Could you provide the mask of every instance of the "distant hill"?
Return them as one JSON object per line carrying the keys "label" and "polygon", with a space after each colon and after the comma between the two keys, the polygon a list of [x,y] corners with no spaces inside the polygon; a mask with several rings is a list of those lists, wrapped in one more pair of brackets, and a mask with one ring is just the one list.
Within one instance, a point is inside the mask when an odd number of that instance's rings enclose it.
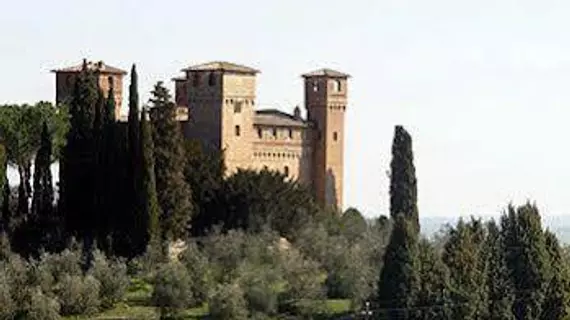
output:
{"label": "distant hill", "polygon": [[[564,216],[560,215],[558,216],[543,216],[542,219],[544,227],[549,229],[556,234],[561,242],[562,243],[570,245],[570,216]],[[447,223],[454,225],[459,218],[453,217],[430,216],[426,217],[420,217],[421,231],[424,236],[430,237],[443,228]],[[499,216],[479,216],[485,220],[493,218],[497,219]],[[464,217],[464,219],[468,219],[468,217]]]}

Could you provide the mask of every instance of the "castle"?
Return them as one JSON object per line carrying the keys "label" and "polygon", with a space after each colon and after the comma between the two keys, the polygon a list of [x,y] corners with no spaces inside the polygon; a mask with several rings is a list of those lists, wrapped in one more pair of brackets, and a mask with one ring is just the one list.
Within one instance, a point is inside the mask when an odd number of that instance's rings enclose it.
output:
{"label": "castle", "polygon": [[[227,62],[218,61],[188,67],[182,70],[185,75],[173,79],[175,86],[175,101],[178,106],[181,123],[185,137],[199,140],[206,146],[224,151],[226,165],[229,175],[239,168],[259,170],[264,168],[279,171],[291,178],[311,187],[319,204],[343,209],[343,192],[344,119],[347,102],[347,83],[349,75],[329,69],[322,69],[303,74],[306,118],[302,117],[298,106],[291,115],[274,109],[256,109],[256,76],[260,71],[249,67]],[[116,117],[120,118],[123,78],[125,71],[98,62],[87,65],[98,73],[100,86],[105,90],[112,79],[117,105]],[[81,70],[81,65],[56,70],[56,103],[64,102],[70,95],[74,76]]]}

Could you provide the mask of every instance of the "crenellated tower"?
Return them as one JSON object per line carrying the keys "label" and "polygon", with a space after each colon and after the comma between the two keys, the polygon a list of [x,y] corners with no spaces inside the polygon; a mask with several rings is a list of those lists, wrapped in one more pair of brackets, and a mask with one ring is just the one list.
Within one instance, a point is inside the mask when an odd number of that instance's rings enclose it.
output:
{"label": "crenellated tower", "polygon": [[254,135],[253,128],[253,121],[255,113],[254,107],[256,98],[256,75],[259,71],[248,67],[227,62],[212,62],[204,64],[193,66],[183,70],[186,74],[186,85],[188,104],[188,120],[185,130],[186,137],[198,138],[208,147],[218,150],[224,150],[224,155],[227,168],[227,174],[231,174],[238,168],[246,168],[250,166],[253,153],[251,143]]}
{"label": "crenellated tower", "polygon": [[307,111],[307,118],[314,124],[313,139],[313,167],[312,174],[313,188],[317,201],[322,205],[343,209],[343,185],[344,163],[343,159],[344,149],[344,120],[347,103],[347,81],[350,76],[340,72],[328,69],[321,69],[303,75],[305,96],[305,107]]}

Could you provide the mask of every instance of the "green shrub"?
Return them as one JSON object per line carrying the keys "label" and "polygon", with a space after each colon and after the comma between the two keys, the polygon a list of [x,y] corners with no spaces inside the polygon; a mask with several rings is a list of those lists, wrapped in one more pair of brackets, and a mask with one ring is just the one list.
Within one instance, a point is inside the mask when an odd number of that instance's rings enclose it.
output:
{"label": "green shrub", "polygon": [[44,294],[39,288],[34,289],[36,290],[31,290],[29,299],[29,303],[25,309],[25,320],[57,320],[61,319],[60,314],[59,316],[60,306],[56,299]]}
{"label": "green shrub", "polygon": [[227,284],[225,285],[219,285],[217,289],[209,300],[210,315],[213,320],[248,320],[248,315],[247,304],[244,296],[244,292],[238,284]]}
{"label": "green shrub", "polygon": [[154,280],[154,288],[151,299],[153,304],[160,309],[161,315],[166,316],[172,316],[178,314],[179,311],[194,304],[193,295],[191,289],[191,279],[186,269],[182,264],[175,262],[160,265]]}
{"label": "green shrub", "polygon": [[95,250],[93,254],[93,259],[91,268],[88,274],[89,274],[99,281],[100,285],[100,290],[99,292],[102,308],[109,308],[122,299],[129,284],[129,279],[127,275],[127,268],[124,262],[117,260],[113,260],[109,261],[101,251]]}
{"label": "green shrub", "polygon": [[82,271],[81,267],[82,261],[82,256],[80,250],[72,250],[66,249],[58,254],[54,254],[46,253],[42,255],[40,263],[45,264],[45,268],[53,275],[55,281],[58,282],[62,280],[66,276],[78,276],[82,275]]}
{"label": "green shrub", "polygon": [[75,315],[84,314],[88,315],[96,313],[99,309],[100,303],[99,297],[100,287],[100,282],[90,275],[84,277],[75,275],[64,275],[62,279],[58,284],[58,288],[57,292],[61,305],[61,311],[63,315]]}
{"label": "green shrub", "polygon": [[16,304],[12,298],[11,293],[10,283],[9,282],[6,274],[0,271],[0,320],[10,320],[14,317],[16,310]]}
{"label": "green shrub", "polygon": [[213,289],[213,277],[210,264],[209,265],[208,257],[201,251],[199,249],[195,242],[189,242],[186,249],[180,254],[180,260],[185,266],[191,279],[193,296],[195,305],[200,305],[206,302],[208,297],[209,292]]}

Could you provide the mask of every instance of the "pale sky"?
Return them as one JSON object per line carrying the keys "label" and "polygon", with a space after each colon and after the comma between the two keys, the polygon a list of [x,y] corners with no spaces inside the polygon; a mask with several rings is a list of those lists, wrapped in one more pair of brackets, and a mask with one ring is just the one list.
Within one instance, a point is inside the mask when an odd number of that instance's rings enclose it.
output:
{"label": "pale sky", "polygon": [[282,0],[199,1],[185,0],[99,0],[3,1],[0,13],[0,103],[31,103],[41,100],[53,101],[55,80],[49,69],[80,63],[83,57],[126,69],[135,61],[139,70],[141,96],[145,102],[153,83],[159,80],[168,81],[185,66],[215,60],[225,60],[258,68],[258,105],[274,107],[290,112],[296,104],[303,104],[302,81],[299,74],[326,66],[351,74],[346,120],[345,163],[345,206],[355,206],[370,216],[387,213],[389,200],[387,175],[394,124],[402,124],[412,133],[419,188],[420,215],[498,214],[510,201],[519,203],[529,199],[536,201],[545,214],[570,214],[570,110],[570,1],[479,0],[475,1],[426,0]]}

